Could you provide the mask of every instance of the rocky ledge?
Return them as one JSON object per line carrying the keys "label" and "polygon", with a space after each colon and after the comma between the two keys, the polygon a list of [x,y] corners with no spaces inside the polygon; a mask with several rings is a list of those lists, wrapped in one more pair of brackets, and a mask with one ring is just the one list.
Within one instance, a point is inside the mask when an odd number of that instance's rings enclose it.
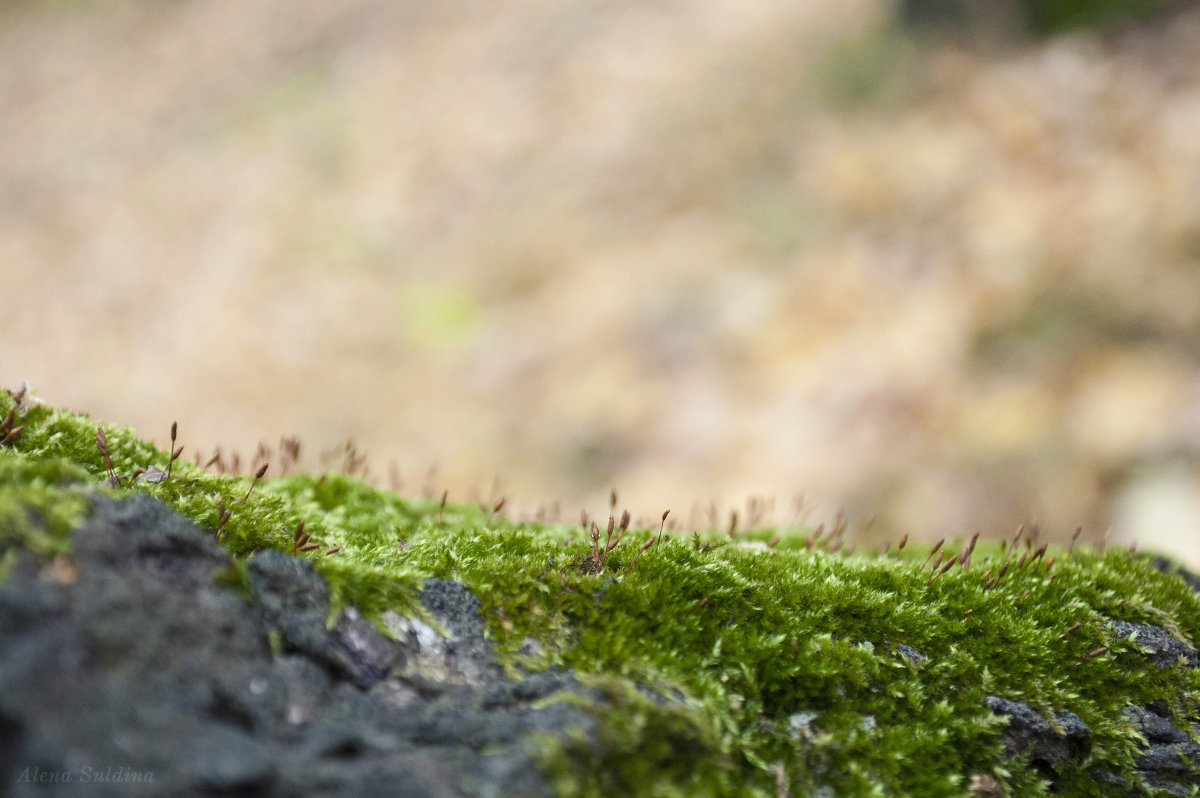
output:
{"label": "rocky ledge", "polygon": [[[19,558],[0,592],[0,783],[15,796],[253,795],[258,796],[552,796],[533,759],[537,737],[591,739],[595,720],[575,702],[540,699],[577,695],[594,704],[605,699],[567,673],[552,671],[507,679],[484,635],[478,599],[457,582],[426,580],[419,598],[436,625],[390,613],[384,619],[396,639],[389,639],[349,608],[329,627],[330,601],[326,585],[304,560],[275,551],[259,552],[245,564],[249,598],[214,578],[233,566],[226,551],[198,528],[145,495],[118,502],[98,496],[91,519],[75,533],[73,561],[38,567],[31,558]],[[1005,757],[1025,756],[1052,785],[1067,763],[1084,761],[1090,746],[1090,729],[1069,710],[1048,720],[1025,703],[989,695],[986,706],[1008,720],[1003,739]],[[1199,784],[1200,728],[1173,727],[1162,701],[1124,710],[1140,750],[1136,762],[1144,783],[1170,795],[1187,795]],[[1158,627],[1115,621],[1114,633],[1129,638],[1161,668],[1178,661],[1200,667],[1200,653]],[[1113,772],[1093,771],[1098,788],[1123,793],[1134,789]],[[981,774],[968,787],[974,796],[1002,795],[992,778]],[[897,650],[911,662],[925,662],[926,656],[901,643]]]}
{"label": "rocky ledge", "polygon": [[508,681],[484,638],[477,599],[455,582],[428,580],[420,598],[448,638],[421,621],[393,617],[400,639],[391,641],[350,610],[327,630],[329,599],[325,584],[304,560],[273,551],[257,553],[246,565],[253,603],[213,579],[231,564],[228,555],[210,536],[148,497],[136,496],[119,503],[100,497],[93,518],[76,533],[72,565],[38,569],[26,559],[0,588],[0,783],[15,796],[255,795],[260,796],[549,796],[526,745],[532,732],[587,732],[591,721],[584,712],[559,701],[535,709],[536,699],[579,688],[572,676],[550,672]]}

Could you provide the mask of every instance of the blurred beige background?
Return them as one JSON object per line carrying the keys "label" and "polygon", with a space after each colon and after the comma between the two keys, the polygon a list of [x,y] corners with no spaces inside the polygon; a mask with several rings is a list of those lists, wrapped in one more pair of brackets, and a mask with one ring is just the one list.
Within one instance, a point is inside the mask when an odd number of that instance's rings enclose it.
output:
{"label": "blurred beige background", "polygon": [[136,428],[162,445],[174,419],[191,454],[299,435],[308,460],[352,437],[384,482],[391,462],[410,493],[424,489],[429,467],[452,498],[507,496],[518,514],[557,499],[568,516],[605,510],[611,486],[637,514],[703,518],[694,508],[740,506],[749,495],[774,497],[778,522],[791,521],[793,497],[802,494],[814,523],[844,508],[854,527],[875,516],[867,537],[1002,534],[1031,518],[1060,539],[1076,528],[1200,558],[1200,11],[1122,29],[982,46],[896,28],[890,3],[584,0],[424,3],[387,0],[207,2],[20,2],[0,3],[0,382],[28,380],[46,400]]}

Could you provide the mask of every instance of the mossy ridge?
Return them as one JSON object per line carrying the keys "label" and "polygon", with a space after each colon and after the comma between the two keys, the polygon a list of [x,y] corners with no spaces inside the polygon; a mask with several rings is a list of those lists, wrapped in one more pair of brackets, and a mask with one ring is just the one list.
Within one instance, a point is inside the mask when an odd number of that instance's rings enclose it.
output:
{"label": "mossy ridge", "polygon": [[[266,546],[288,550],[300,519],[323,546],[343,548],[331,556],[318,549],[304,554],[328,580],[337,608],[354,603],[368,617],[410,609],[420,579],[431,576],[460,580],[479,595],[490,634],[506,662],[532,668],[569,666],[608,697],[596,711],[602,749],[568,743],[548,746],[542,759],[562,794],[597,795],[616,790],[639,795],[776,795],[778,773],[794,795],[824,787],[840,795],[882,794],[962,795],[972,773],[991,773],[1015,795],[1045,795],[1048,786],[1018,764],[1000,765],[1000,723],[982,702],[988,693],[1025,701],[1044,713],[1071,709],[1092,728],[1092,754],[1061,794],[1096,795],[1088,768],[1102,765],[1137,784],[1131,756],[1138,739],[1119,714],[1123,705],[1164,699],[1180,727],[1200,710],[1197,672],[1180,666],[1156,670],[1131,641],[1119,639],[1106,627],[1109,618],[1160,625],[1183,639],[1197,640],[1200,603],[1180,577],[1160,574],[1146,558],[1123,551],[1057,550],[1007,573],[989,588],[981,573],[1000,570],[1006,555],[999,544],[980,544],[968,571],[954,566],[932,581],[922,554],[845,557],[803,547],[788,536],[770,552],[729,546],[712,549],[678,537],[650,548],[627,576],[622,574],[654,530],[631,530],[599,575],[586,573],[586,544],[565,542],[578,528],[512,524],[477,507],[410,501],[341,474],[268,477],[246,496],[251,478],[213,475],[179,460],[170,479],[104,490],[147,492],[210,530],[218,528],[221,501],[232,513],[219,539],[238,559]],[[48,540],[23,532],[19,542],[42,556],[66,551],[68,529],[107,473],[94,442],[96,423],[84,415],[34,405],[23,414],[24,432],[0,458],[0,512],[17,505],[42,517]],[[171,456],[124,429],[105,427],[115,471],[167,465]],[[517,653],[527,636],[542,644],[532,657]],[[914,663],[896,649],[901,642],[927,657]],[[12,409],[12,398],[0,392],[0,416]],[[2,529],[18,528],[0,513]]]}
{"label": "mossy ridge", "polygon": [[[303,519],[313,536],[327,545],[307,557],[329,580],[335,599],[330,622],[347,604],[355,604],[376,621],[385,608],[414,611],[416,591],[422,576],[381,552],[395,547],[395,539],[388,540],[384,524],[411,524],[422,515],[418,505],[338,474],[289,476],[263,481],[252,489],[253,477],[211,474],[187,460],[175,460],[169,480],[132,482],[127,478],[141,468],[168,469],[170,454],[139,438],[128,428],[99,424],[88,415],[37,404],[25,408],[19,422],[25,427],[13,444],[9,455],[27,464],[21,468],[68,468],[76,482],[68,491],[81,508],[89,491],[109,490],[117,494],[148,493],[207,530],[219,530],[218,539],[235,557],[244,558],[264,548],[290,549],[294,527]],[[109,472],[96,443],[96,429],[103,427],[114,472],[124,479],[115,487],[101,487]],[[354,567],[321,556],[323,551],[340,544]],[[0,417],[15,406],[9,392],[0,392]],[[55,551],[67,551],[65,534]],[[222,524],[222,509],[230,514]]]}

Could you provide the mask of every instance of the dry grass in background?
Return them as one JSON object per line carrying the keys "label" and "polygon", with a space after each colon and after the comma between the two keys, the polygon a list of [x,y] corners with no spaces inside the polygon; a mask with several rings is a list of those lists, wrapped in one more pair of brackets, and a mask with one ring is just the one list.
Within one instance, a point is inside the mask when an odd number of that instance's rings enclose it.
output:
{"label": "dry grass in background", "polygon": [[409,491],[421,490],[433,463],[437,488],[490,500],[502,490],[518,513],[544,499],[601,508],[614,484],[627,504],[647,514],[774,496],[783,522],[797,493],[809,497],[815,522],[843,507],[856,523],[874,514],[873,536],[1000,534],[1033,517],[1060,539],[1081,523],[1094,540],[1112,523],[1115,537],[1186,552],[1200,520],[1200,357],[1200,12],[1104,34],[1089,31],[997,49],[913,36],[890,25],[892,6],[881,3],[535,1],[443,3],[248,1],[244,3],[8,3],[0,11],[0,260],[6,304],[0,328],[0,378],[9,386],[27,378],[45,399],[153,433],[177,418],[190,439],[253,451],[258,441],[298,433],[310,458],[353,437],[381,476],[393,460]]}

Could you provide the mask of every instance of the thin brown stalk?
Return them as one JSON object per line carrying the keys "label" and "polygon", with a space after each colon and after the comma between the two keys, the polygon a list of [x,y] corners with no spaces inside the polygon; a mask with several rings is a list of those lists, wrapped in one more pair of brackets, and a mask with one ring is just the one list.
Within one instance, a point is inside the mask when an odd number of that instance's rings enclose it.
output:
{"label": "thin brown stalk", "polygon": [[1082,626],[1082,622],[1076,622],[1071,626],[1061,635],[1059,639],[1062,639],[1076,631]]}
{"label": "thin brown stalk", "polygon": [[265,474],[270,463],[263,463],[260,468],[256,471],[251,485],[241,501],[242,505],[246,503],[249,496],[257,484]]}
{"label": "thin brown stalk", "polygon": [[494,516],[504,507],[506,501],[506,497],[502,497],[494,503],[485,523],[485,526],[490,525]]}
{"label": "thin brown stalk", "polygon": [[1082,532],[1082,526],[1078,526],[1072,535],[1069,547],[1067,552],[1071,552]]}
{"label": "thin brown stalk", "polygon": [[215,531],[215,536],[219,540],[224,527],[231,516],[231,512],[227,510],[224,500],[220,500],[218,506],[218,522]]}
{"label": "thin brown stalk", "polygon": [[166,473],[165,480],[169,480],[171,475],[174,461],[181,455],[183,448],[182,446],[176,450],[175,445],[177,434],[177,421],[173,421],[170,430],[170,450],[172,453],[168,463],[168,467]]}
{"label": "thin brown stalk", "polygon": [[925,561],[923,562],[920,570],[924,570],[924,568],[929,562],[933,558],[934,554],[938,553],[945,541],[945,537],[939,539],[931,550]]}
{"label": "thin brown stalk", "polygon": [[304,531],[305,524],[304,520],[301,520],[294,531],[293,536],[293,545],[288,553],[297,554],[320,548],[320,544],[315,542],[310,542],[311,533]]}

